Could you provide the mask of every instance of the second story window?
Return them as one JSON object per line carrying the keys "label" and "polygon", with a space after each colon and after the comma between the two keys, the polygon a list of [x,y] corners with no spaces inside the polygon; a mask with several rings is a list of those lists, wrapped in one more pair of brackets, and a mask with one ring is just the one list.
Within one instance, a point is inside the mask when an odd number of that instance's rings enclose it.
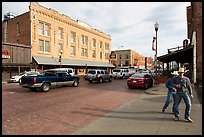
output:
{"label": "second story window", "polygon": [[43,35],[44,27],[44,26],[42,22],[39,22],[39,35]]}
{"label": "second story window", "polygon": [[39,39],[39,51],[44,52],[50,52],[50,42],[48,41],[46,41]]}
{"label": "second story window", "polygon": [[50,42],[49,41],[45,41],[45,47],[44,52],[50,52]]}
{"label": "second story window", "polygon": [[73,44],[71,47],[71,51],[70,52],[71,56],[74,56],[75,54],[75,46]]}
{"label": "second story window", "polygon": [[43,42],[44,44],[43,40],[39,40],[39,51],[43,51],[42,52],[44,51],[43,44],[44,46]]}
{"label": "second story window", "polygon": [[59,28],[58,33],[58,38],[61,39],[63,38],[62,34],[63,30],[62,28]]}
{"label": "second story window", "polygon": [[62,44],[60,43],[59,42],[58,49],[58,53],[61,54],[63,50]]}
{"label": "second story window", "polygon": [[102,52],[100,52],[100,59],[102,59]]}
{"label": "second story window", "polygon": [[84,57],[84,48],[82,48],[81,51],[81,56]]}
{"label": "second story window", "polygon": [[17,26],[17,35],[20,35],[20,23],[18,21]]}
{"label": "second story window", "polygon": [[87,49],[84,49],[84,53],[85,57],[88,57],[88,53]]}
{"label": "second story window", "polygon": [[92,50],[92,57],[95,58],[96,58],[96,51],[94,50]]}
{"label": "second story window", "polygon": [[109,44],[107,43],[105,43],[105,50],[109,50]]}
{"label": "second story window", "polygon": [[76,40],[76,33],[75,32],[71,32],[71,42],[75,42]]}
{"label": "second story window", "polygon": [[129,55],[127,53],[125,56],[125,59],[129,59]]}
{"label": "second story window", "polygon": [[81,56],[84,57],[88,57],[88,53],[86,48],[82,48],[81,51]]}
{"label": "second story window", "polygon": [[105,59],[108,59],[109,58],[109,54],[107,53],[105,53]]}

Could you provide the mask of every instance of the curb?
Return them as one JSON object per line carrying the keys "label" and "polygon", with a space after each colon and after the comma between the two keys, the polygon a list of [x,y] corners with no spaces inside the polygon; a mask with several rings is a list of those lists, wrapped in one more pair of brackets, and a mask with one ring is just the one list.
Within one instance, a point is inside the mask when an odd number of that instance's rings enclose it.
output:
{"label": "curb", "polygon": [[[166,95],[166,92],[163,92],[164,88],[163,84],[159,84],[157,85],[156,85],[151,88],[146,90],[146,93],[152,95]],[[162,90],[162,91],[161,92],[161,90]]]}

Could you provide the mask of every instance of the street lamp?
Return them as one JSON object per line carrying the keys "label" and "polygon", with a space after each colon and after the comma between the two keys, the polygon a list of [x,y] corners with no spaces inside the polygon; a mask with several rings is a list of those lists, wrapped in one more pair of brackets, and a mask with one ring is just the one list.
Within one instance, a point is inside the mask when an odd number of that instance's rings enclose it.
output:
{"label": "street lamp", "polygon": [[60,68],[61,68],[62,61],[61,57],[62,55],[62,51],[61,49],[59,56],[59,60]]}
{"label": "street lamp", "polygon": [[155,65],[156,63],[155,68],[155,73],[157,76],[157,33],[159,26],[160,25],[156,22],[154,25],[154,26],[156,33],[156,47],[155,51],[156,49],[155,56]]}
{"label": "street lamp", "polygon": [[119,46],[117,50],[118,50],[124,46]]}

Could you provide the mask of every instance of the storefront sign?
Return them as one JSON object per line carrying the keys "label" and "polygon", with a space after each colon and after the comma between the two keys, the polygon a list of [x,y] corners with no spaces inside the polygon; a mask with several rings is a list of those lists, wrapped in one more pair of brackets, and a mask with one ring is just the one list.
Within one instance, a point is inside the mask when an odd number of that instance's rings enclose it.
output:
{"label": "storefront sign", "polygon": [[9,59],[10,58],[10,54],[9,50],[2,50],[2,59]]}
{"label": "storefront sign", "polygon": [[116,61],[116,52],[112,51],[110,55],[110,61]]}

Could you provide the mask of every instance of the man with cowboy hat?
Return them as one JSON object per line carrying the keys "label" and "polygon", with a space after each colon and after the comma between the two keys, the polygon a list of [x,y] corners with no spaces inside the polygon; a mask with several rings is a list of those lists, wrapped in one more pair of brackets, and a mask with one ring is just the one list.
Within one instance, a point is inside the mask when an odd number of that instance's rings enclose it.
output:
{"label": "man with cowboy hat", "polygon": [[[172,72],[170,78],[168,78],[168,80],[166,82],[165,86],[166,86],[168,90],[166,100],[164,105],[162,109],[162,113],[166,112],[165,111],[168,107],[172,99],[172,96],[175,102],[175,97],[176,91],[175,93],[176,89],[174,83],[174,78],[175,78],[179,75],[177,71],[173,71],[173,74]],[[174,101],[172,109],[172,113],[176,112],[175,111],[175,103]]]}
{"label": "man with cowboy hat", "polygon": [[191,83],[189,78],[184,76],[185,70],[184,72],[184,68],[179,68],[178,74],[179,72],[179,77],[176,79],[175,84],[176,84],[175,86],[176,90],[175,99],[175,111],[174,115],[175,117],[175,121],[178,121],[179,119],[179,105],[181,101],[182,97],[183,99],[186,107],[185,108],[185,113],[184,118],[186,122],[191,122],[192,124],[193,120],[190,118],[191,104],[191,100],[193,97]]}

